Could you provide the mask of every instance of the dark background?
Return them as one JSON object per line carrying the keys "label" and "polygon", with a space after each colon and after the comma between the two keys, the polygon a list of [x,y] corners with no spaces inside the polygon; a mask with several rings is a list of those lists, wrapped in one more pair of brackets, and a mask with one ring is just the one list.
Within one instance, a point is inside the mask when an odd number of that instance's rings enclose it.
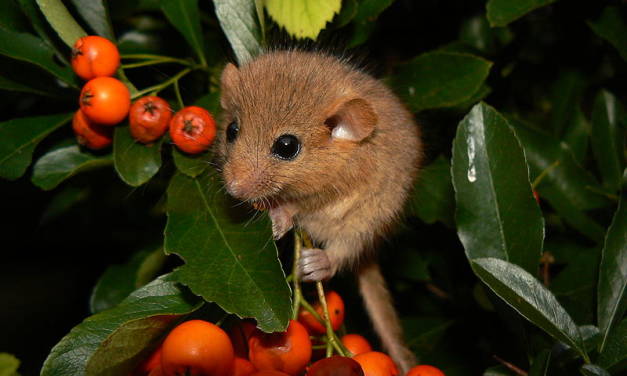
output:
{"label": "dark background", "polygon": [[[45,192],[30,184],[30,172],[16,182],[0,181],[0,211],[5,215],[0,231],[3,251],[0,266],[0,351],[14,353],[22,362],[21,372],[25,375],[37,374],[42,363],[52,347],[73,327],[89,315],[89,297],[94,284],[108,265],[125,262],[130,254],[149,242],[160,243],[166,218],[162,210],[166,181],[158,178],[136,190],[119,181],[111,167],[73,177],[53,191]],[[598,74],[600,51],[607,47],[591,34],[584,20],[596,19],[605,4],[621,2],[591,1],[561,1],[537,11],[511,25],[512,32],[529,38],[517,38],[494,59],[494,73],[514,57],[521,63],[510,80],[487,79],[494,92],[485,100],[492,105],[512,111],[532,111],[561,70],[573,68],[590,75]],[[469,374],[477,374],[489,364],[496,364],[491,354],[496,353],[524,362],[500,332],[505,330],[493,316],[466,304],[475,281],[454,232],[442,225],[426,225],[410,218],[407,225],[419,239],[425,254],[445,254],[449,264],[432,267],[433,284],[455,294],[458,300],[439,297],[426,286],[408,288],[393,275],[394,256],[384,252],[383,262],[403,311],[464,318],[447,330],[454,332],[456,340],[445,343],[446,351],[457,354],[468,366]],[[381,76],[389,72],[394,64],[454,41],[458,37],[462,21],[472,15],[483,14],[484,1],[398,0],[380,16],[373,36],[367,44],[352,51],[374,73]],[[74,110],[74,97],[54,99],[1,91],[0,120]],[[440,154],[449,155],[451,142],[460,114],[428,110],[418,116],[424,128],[429,160]],[[619,80],[605,81],[601,78],[592,86],[605,87],[625,99],[625,80],[623,71]],[[54,213],[59,193],[82,197],[60,216]],[[323,34],[321,43],[325,48],[340,49],[348,38],[337,33]],[[71,130],[65,128],[39,146],[33,159],[54,142],[70,135]],[[129,15],[121,11],[113,24],[119,34],[133,27],[127,22]],[[368,333],[362,313],[349,313],[355,326]],[[215,19],[209,1],[201,1],[210,19],[204,21],[215,28]],[[229,55],[226,42],[222,39],[216,43],[217,55]],[[359,297],[354,293],[346,298],[350,307],[359,307]],[[339,286],[352,285],[349,277],[337,281]],[[163,174],[172,168],[172,162],[165,160]],[[178,34],[171,28],[163,31],[162,36]],[[423,304],[412,303],[417,295],[423,297]],[[455,275],[457,286],[451,286],[449,275]],[[162,39],[162,43],[173,43],[172,50],[177,51],[176,42]],[[394,241],[402,242],[404,234],[402,230]],[[115,10],[120,1],[111,1],[111,8]],[[154,72],[167,77],[167,69]],[[132,77],[133,81],[141,82],[145,77]],[[182,81],[182,89],[193,84]],[[479,331],[490,327],[494,333]],[[0,57],[0,68],[6,62]]]}

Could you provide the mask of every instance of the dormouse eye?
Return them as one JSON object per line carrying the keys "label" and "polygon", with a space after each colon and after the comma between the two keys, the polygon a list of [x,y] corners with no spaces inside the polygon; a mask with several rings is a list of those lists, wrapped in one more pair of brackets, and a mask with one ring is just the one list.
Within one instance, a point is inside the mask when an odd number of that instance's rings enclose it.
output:
{"label": "dormouse eye", "polygon": [[284,160],[291,160],[295,158],[300,152],[301,146],[300,142],[296,136],[288,134],[286,134],[278,137],[275,141],[272,147],[272,154],[278,158]]}
{"label": "dormouse eye", "polygon": [[239,126],[237,122],[238,121],[232,121],[228,126],[226,130],[226,134],[227,142],[231,143],[236,139],[239,132]]}

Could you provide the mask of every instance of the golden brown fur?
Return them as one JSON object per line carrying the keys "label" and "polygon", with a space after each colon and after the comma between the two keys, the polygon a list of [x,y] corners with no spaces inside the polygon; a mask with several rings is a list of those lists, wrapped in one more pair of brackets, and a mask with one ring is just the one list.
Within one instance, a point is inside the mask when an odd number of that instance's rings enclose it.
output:
{"label": "golden brown fur", "polygon": [[[276,51],[264,54],[239,68],[229,64],[222,75],[222,105],[225,111],[219,130],[218,152],[222,160],[224,178],[228,190],[237,198],[270,208],[274,234],[279,237],[294,224],[303,227],[324,250],[314,249],[307,253],[302,268],[306,280],[329,278],[337,271],[349,267],[356,267],[366,306],[387,350],[404,370],[412,366],[413,356],[403,345],[398,320],[378,267],[365,257],[398,218],[419,167],[422,147],[418,129],[411,115],[393,93],[379,81],[335,57],[319,53],[296,51]],[[283,134],[294,134],[302,143],[301,152],[293,161],[278,160],[270,152],[274,139]],[[225,143],[225,128],[234,120],[238,121],[241,131],[234,143]],[[349,137],[343,138],[344,133],[331,133],[337,124],[348,125]]]}

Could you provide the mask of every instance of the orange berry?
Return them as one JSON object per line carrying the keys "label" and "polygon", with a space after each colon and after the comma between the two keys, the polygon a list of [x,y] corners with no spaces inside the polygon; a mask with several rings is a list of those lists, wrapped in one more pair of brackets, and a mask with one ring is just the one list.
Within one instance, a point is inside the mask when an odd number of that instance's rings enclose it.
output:
{"label": "orange berry", "polygon": [[353,359],[360,364],[364,372],[365,376],[395,376],[399,375],[399,371],[392,359],[387,355],[381,352],[371,351],[354,356]]}
{"label": "orange berry", "polygon": [[441,370],[435,367],[428,365],[418,365],[409,370],[406,376],[446,376]]}
{"label": "orange berry", "polygon": [[231,342],[227,334],[219,327],[211,323],[201,320],[191,320],[181,324],[172,330],[164,340],[162,354],[162,365],[165,375],[203,375],[226,376],[231,374],[234,361],[234,354]]}
{"label": "orange berry", "polygon": [[170,135],[173,141],[179,149],[187,153],[196,154],[203,152],[212,144],[216,134],[216,124],[212,115],[205,109],[195,106],[189,106],[178,111],[170,121]]}
{"label": "orange berry", "polygon": [[[338,330],[341,326],[344,320],[345,311],[344,308],[344,303],[340,295],[334,291],[329,291],[325,293],[325,297],[327,304],[330,319],[333,330]],[[317,320],[311,313],[303,309],[300,310],[298,317],[298,321],[302,323],[312,334],[322,334],[326,333],[326,329],[324,325]],[[319,315],[321,317],[323,317],[323,310],[319,301],[312,306]]]}
{"label": "orange berry", "polygon": [[253,364],[248,360],[240,357],[236,357],[234,363],[233,369],[232,376],[249,376],[257,371]]}
{"label": "orange berry", "polygon": [[73,46],[72,51],[71,65],[75,73],[84,80],[89,80],[97,77],[108,76],[113,76],[120,64],[120,57],[118,49],[112,42],[105,38],[98,36],[86,36],[78,39]]}
{"label": "orange berry", "polygon": [[143,143],[149,143],[156,140],[165,134],[172,116],[172,111],[167,101],[159,97],[153,96],[145,96],[134,102],[130,108],[129,115],[129,127],[131,135],[137,140]]}
{"label": "orange berry", "polygon": [[103,125],[114,125],[122,121],[128,114],[130,107],[130,93],[127,87],[120,81],[111,77],[99,77],[91,80],[86,83],[81,90],[79,104],[81,109],[87,118],[96,123]]}
{"label": "orange berry", "polygon": [[81,110],[77,110],[73,117],[72,127],[78,143],[90,149],[97,150],[105,148],[112,144],[113,134],[112,129],[92,122],[87,118]]}
{"label": "orange berry", "polygon": [[269,333],[265,333],[257,328],[249,338],[249,359],[258,370],[275,370],[284,372],[292,375],[296,375],[303,371],[310,360],[312,349],[309,334],[305,328],[297,321],[291,320],[286,332]]}
{"label": "orange berry", "polygon": [[347,334],[340,338],[342,343],[353,355],[357,355],[363,353],[372,351],[372,348],[370,344],[363,336],[356,334]]}

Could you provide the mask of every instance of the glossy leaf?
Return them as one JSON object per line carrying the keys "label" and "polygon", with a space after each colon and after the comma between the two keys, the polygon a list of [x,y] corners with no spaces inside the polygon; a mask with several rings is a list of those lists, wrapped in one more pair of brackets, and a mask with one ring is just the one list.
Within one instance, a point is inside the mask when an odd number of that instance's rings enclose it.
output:
{"label": "glossy leaf", "polygon": [[540,211],[532,194],[525,157],[517,139],[506,120],[496,110],[481,102],[474,107],[459,125],[454,143],[452,166],[453,185],[455,190],[457,231],[469,260],[487,257],[502,259],[518,265],[532,274],[536,272],[542,248],[544,233],[544,222]]}
{"label": "glossy leaf", "polygon": [[604,369],[594,364],[586,364],[581,367],[582,374],[586,376],[611,376],[609,372],[608,372]]}
{"label": "glossy leaf", "polygon": [[41,376],[110,375],[121,375],[130,373],[152,343],[162,336],[181,317],[194,311],[202,305],[197,298],[192,296],[165,275],[134,292],[117,306],[113,308],[89,317],[70,331],[53,349],[43,365]]}
{"label": "glossy leaf", "polygon": [[280,331],[285,329],[291,314],[290,291],[277,256],[277,250],[271,238],[270,225],[265,215],[253,221],[252,213],[229,199],[224,192],[220,178],[214,174],[206,174],[194,179],[179,173],[172,178],[168,191],[168,220],[165,231],[165,253],[177,253],[186,263],[174,272],[174,278],[208,301],[215,302],[226,311],[242,317],[252,317],[256,319],[259,327],[265,331]]}
{"label": "glossy leaf", "polygon": [[548,376],[548,370],[551,358],[551,351],[547,350],[541,350],[538,354],[534,359],[529,370],[528,376]]}
{"label": "glossy leaf", "polygon": [[619,120],[623,110],[613,95],[606,91],[602,91],[597,95],[594,105],[592,115],[592,132],[591,142],[594,155],[605,186],[612,191],[616,191],[620,188],[622,179],[624,152],[625,148],[624,139],[624,131],[619,124]]}
{"label": "glossy leaf", "polygon": [[427,223],[433,223],[439,220],[449,226],[454,226],[454,214],[455,204],[454,193],[451,178],[450,162],[441,155],[434,162],[422,169],[418,178],[410,204],[413,212],[422,220]]}
{"label": "glossy leaf", "polygon": [[438,51],[427,53],[417,57],[408,63],[401,65],[398,71],[392,78],[392,82],[407,104],[415,111],[433,108],[450,107],[460,104],[471,98],[474,93],[481,87],[489,72],[492,63],[482,58],[473,55]]}
{"label": "glossy leaf", "polygon": [[0,160],[0,177],[12,180],[16,179],[23,175],[31,162],[33,151],[39,142],[52,132],[67,123],[71,118],[72,114],[58,114],[56,115],[26,118],[18,118],[9,120],[0,124]]}
{"label": "glossy leaf", "polygon": [[504,26],[518,19],[533,10],[552,3],[557,0],[519,0],[515,1],[505,0],[489,0],[486,5],[487,11],[487,16],[492,26]]}
{"label": "glossy leaf", "polygon": [[599,352],[603,352],[608,337],[614,324],[622,318],[627,308],[627,204],[624,196],[620,202],[606,236],[599,271],[599,281],[597,293],[597,311],[598,325],[602,337],[599,347]]}
{"label": "glossy leaf", "polygon": [[249,61],[261,52],[261,34],[257,19],[256,8],[254,2],[247,0],[214,0],[215,11],[221,27],[230,43],[232,49],[239,64],[241,65]]}
{"label": "glossy leaf", "polygon": [[0,376],[16,376],[20,375],[17,372],[20,365],[20,361],[14,356],[10,354],[6,353],[0,353]]}
{"label": "glossy leaf", "polygon": [[71,15],[61,0],[36,0],[37,4],[49,23],[66,45],[71,48],[78,39],[87,35],[87,34]]}
{"label": "glossy leaf", "polygon": [[578,351],[582,356],[587,357],[584,346],[583,340],[574,321],[558,302],[554,295],[539,282],[535,277],[516,265],[500,259],[492,258],[479,258],[471,261],[471,265],[473,269],[483,282],[508,304],[528,320],[539,327],[552,336]]}
{"label": "glossy leaf", "polygon": [[49,190],[53,189],[65,180],[78,173],[92,169],[112,164],[112,160],[110,155],[102,156],[97,156],[93,154],[81,151],[77,144],[56,149],[42,156],[34,165],[33,170],[32,183],[45,190]]}
{"label": "glossy leaf", "polygon": [[163,139],[161,139],[152,144],[145,145],[134,140],[129,131],[128,127],[124,127],[118,126],[115,131],[113,143],[113,156],[116,170],[121,179],[126,183],[132,186],[139,186],[150,180],[159,170],[161,166],[161,146]]}
{"label": "glossy leaf", "polygon": [[200,20],[200,12],[198,6],[198,0],[166,0],[161,2],[161,8],[164,13],[172,25],[184,36],[186,40],[195,51],[200,59],[201,64],[206,65],[206,59],[204,53],[204,40]]}
{"label": "glossy leaf", "polygon": [[607,206],[610,202],[604,195],[597,193],[603,189],[591,173],[575,161],[571,150],[568,146],[549,134],[532,127],[512,117],[508,117],[508,122],[515,127],[515,131],[524,149],[531,172],[532,179],[536,179],[539,175],[544,174],[537,188],[543,198],[551,199],[552,190],[545,189],[551,187],[557,191],[575,208],[579,210],[589,210]]}
{"label": "glossy leaf", "polygon": [[278,25],[284,27],[289,34],[298,38],[309,38],[315,40],[320,32],[326,27],[327,22],[331,21],[335,14],[339,13],[342,4],[341,0],[301,0],[297,1],[287,0],[266,0],[264,3],[268,13]]}
{"label": "glossy leaf", "polygon": [[0,28],[0,54],[22,61],[33,64],[45,70],[66,83],[72,86],[76,86],[74,75],[70,68],[60,66],[54,59],[55,51],[50,48],[48,44],[31,34],[15,32]]}
{"label": "glossy leaf", "polygon": [[146,250],[135,253],[131,259],[124,264],[118,264],[109,266],[102,275],[94,287],[90,299],[90,312],[94,314],[116,306],[135,290],[141,287],[154,278],[155,274],[161,267],[165,261],[165,256],[162,249],[160,248],[151,252]]}
{"label": "glossy leaf", "polygon": [[624,22],[624,18],[621,14],[621,8],[613,6],[608,6],[603,11],[600,17],[595,21],[589,21],[588,24],[593,31],[600,37],[608,41],[616,48],[623,59],[627,61],[627,27]]}
{"label": "glossy leaf", "polygon": [[597,363],[601,366],[613,372],[621,371],[627,368],[627,347],[627,319],[623,319],[620,323],[613,328],[606,339],[604,348],[597,359]]}
{"label": "glossy leaf", "polygon": [[115,41],[115,37],[109,17],[109,9],[105,0],[71,0],[80,15],[96,34],[106,38],[112,41]]}

